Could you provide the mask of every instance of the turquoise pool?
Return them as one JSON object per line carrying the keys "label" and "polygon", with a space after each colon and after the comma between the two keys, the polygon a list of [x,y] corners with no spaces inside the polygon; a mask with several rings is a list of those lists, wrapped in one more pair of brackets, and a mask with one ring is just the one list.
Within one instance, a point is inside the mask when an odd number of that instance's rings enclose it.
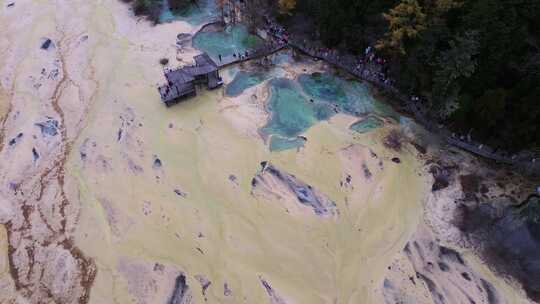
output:
{"label": "turquoise pool", "polygon": [[278,136],[277,139],[271,140],[270,149],[285,146],[290,148],[298,146],[297,144],[305,142],[297,140],[299,135],[320,120],[328,119],[333,113],[332,109],[325,104],[315,103],[308,101],[297,82],[289,79],[281,78],[274,78],[269,82],[270,98],[267,104],[267,109],[270,114],[270,118],[266,125],[261,130],[262,134],[266,136]]}
{"label": "turquoise pool", "polygon": [[159,18],[159,23],[165,23],[174,21],[179,20],[185,21],[195,25],[204,23],[214,19],[218,18],[220,13],[215,1],[216,0],[198,0],[196,3],[198,4],[191,3],[187,4],[184,9],[177,11],[172,11],[170,8],[167,0],[163,0],[163,4],[161,12]]}
{"label": "turquoise pool", "polygon": [[254,86],[259,84],[269,78],[269,76],[262,72],[250,72],[240,71],[234,75],[234,79],[226,86],[225,91],[225,95],[230,96],[237,96],[243,93],[247,89]]}
{"label": "turquoise pool", "polygon": [[257,45],[263,41],[258,37],[249,33],[246,27],[242,25],[228,26],[224,31],[203,31],[196,34],[193,38],[193,46],[200,50],[206,52],[215,60],[217,60],[219,55],[226,57],[233,55],[233,53],[244,53],[245,51],[257,46]]}

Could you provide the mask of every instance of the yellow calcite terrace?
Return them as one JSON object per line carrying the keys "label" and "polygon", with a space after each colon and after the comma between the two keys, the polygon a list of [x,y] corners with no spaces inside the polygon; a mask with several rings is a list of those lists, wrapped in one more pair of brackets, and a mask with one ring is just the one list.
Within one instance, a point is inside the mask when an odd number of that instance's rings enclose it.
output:
{"label": "yellow calcite terrace", "polygon": [[[302,149],[272,153],[257,131],[269,118],[263,107],[267,96],[266,82],[248,89],[239,97],[225,97],[222,90],[208,91],[169,109],[160,102],[156,86],[164,80],[159,58],[167,57],[173,65],[188,64],[197,51],[187,46],[178,50],[174,42],[179,33],[193,34],[199,29],[183,21],[154,26],[131,15],[128,6],[117,0],[81,1],[18,1],[12,6],[0,0],[0,123],[0,184],[0,302],[24,303],[26,297],[33,301],[83,303],[165,303],[171,296],[177,276],[184,274],[193,303],[324,303],[383,303],[382,287],[388,266],[413,234],[419,222],[428,181],[420,174],[421,166],[410,146],[401,152],[389,151],[381,143],[393,124],[362,135],[349,130],[356,118],[339,114],[310,128],[304,135],[308,139]],[[252,192],[252,180],[265,160],[317,190],[336,204],[337,215],[323,218],[300,206],[288,191],[276,191],[262,196]],[[283,77],[292,78],[308,69],[319,69],[321,64],[296,63],[286,68]],[[35,124],[51,118],[59,122],[58,135],[43,135]],[[39,48],[46,37],[53,41],[48,50]],[[6,144],[19,133],[24,134],[14,146]],[[400,164],[390,160],[399,156]]]}

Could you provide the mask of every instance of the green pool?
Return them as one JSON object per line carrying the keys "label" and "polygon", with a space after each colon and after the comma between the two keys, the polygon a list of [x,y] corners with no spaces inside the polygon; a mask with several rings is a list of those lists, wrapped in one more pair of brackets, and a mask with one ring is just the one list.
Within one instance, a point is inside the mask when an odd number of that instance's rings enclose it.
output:
{"label": "green pool", "polygon": [[206,52],[215,60],[217,60],[219,55],[223,57],[231,56],[235,53],[244,53],[245,51],[255,47],[263,41],[259,37],[250,34],[245,26],[241,25],[234,25],[226,28],[222,31],[203,31],[196,34],[193,38],[193,46],[200,50]]}
{"label": "green pool", "polygon": [[[261,130],[262,134],[266,136],[278,136],[277,139],[271,140],[270,148],[279,148],[274,150],[284,150],[279,147],[284,147],[292,148],[305,141],[296,140],[299,135],[320,120],[328,119],[333,113],[332,109],[325,104],[317,103],[311,103],[302,92],[300,86],[293,80],[282,78],[274,78],[269,82],[270,98],[267,104],[267,109],[271,116],[268,122]],[[277,142],[271,143],[277,140]]]}
{"label": "green pool", "polygon": [[159,23],[165,23],[174,21],[179,20],[185,21],[195,25],[219,18],[220,13],[215,1],[216,0],[199,0],[195,3],[191,2],[184,7],[182,10],[172,11],[167,0],[163,0],[162,9],[159,18]]}

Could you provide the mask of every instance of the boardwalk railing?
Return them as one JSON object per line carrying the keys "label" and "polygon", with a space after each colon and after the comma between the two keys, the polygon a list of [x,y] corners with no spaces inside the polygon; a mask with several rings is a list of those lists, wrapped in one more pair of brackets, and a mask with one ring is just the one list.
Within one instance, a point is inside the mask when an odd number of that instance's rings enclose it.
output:
{"label": "boardwalk railing", "polygon": [[250,50],[246,53],[222,57],[218,64],[219,68],[242,62],[267,56],[289,47],[307,55],[324,61],[347,72],[356,77],[372,84],[388,94],[393,98],[401,101],[407,111],[413,114],[416,120],[428,130],[439,135],[449,144],[491,160],[517,167],[531,174],[540,175],[540,152],[527,151],[512,155],[508,153],[498,151],[479,142],[460,137],[437,125],[426,117],[422,107],[413,101],[411,97],[402,93],[394,86],[392,81],[384,77],[380,66],[364,62],[360,63],[354,56],[331,51],[321,51],[321,48],[311,46],[307,41],[290,36],[285,40],[279,35],[273,33],[265,28],[269,38],[263,45],[257,48]]}
{"label": "boardwalk railing", "polygon": [[247,50],[247,56],[246,52],[235,54],[236,56],[231,55],[227,56],[223,56],[217,63],[219,67],[226,67],[230,65],[261,58],[271,55],[282,50],[283,49],[289,46],[286,44],[264,43],[263,45],[253,49]]}
{"label": "boardwalk railing", "polygon": [[[310,46],[306,40],[297,39],[293,36],[289,36],[287,40],[289,46],[311,57],[322,60],[351,74],[358,78],[369,82],[394,98],[402,102],[406,110],[413,114],[416,120],[428,130],[439,135],[449,144],[491,160],[501,163],[515,166],[531,174],[540,175],[540,151],[525,151],[512,155],[504,151],[498,151],[484,144],[463,137],[459,137],[438,125],[427,118],[422,107],[413,101],[411,97],[400,92],[381,72],[380,66],[368,63],[359,63],[355,57],[349,54],[340,54],[336,52],[327,51],[323,51],[319,48]],[[283,38],[275,35],[269,34],[275,39],[281,40]]]}

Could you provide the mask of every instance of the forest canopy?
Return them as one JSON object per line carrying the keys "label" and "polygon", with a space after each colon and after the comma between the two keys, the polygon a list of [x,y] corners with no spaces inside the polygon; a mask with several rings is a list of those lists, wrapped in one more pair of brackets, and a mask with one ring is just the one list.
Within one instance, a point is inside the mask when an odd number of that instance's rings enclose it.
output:
{"label": "forest canopy", "polygon": [[484,141],[494,146],[513,151],[540,148],[540,1],[523,0],[296,0],[291,13],[308,16],[313,20],[322,41],[329,46],[339,46],[360,55],[367,46],[372,45],[390,61],[389,73],[403,92],[423,97],[424,104],[432,118],[445,123],[456,131]]}

